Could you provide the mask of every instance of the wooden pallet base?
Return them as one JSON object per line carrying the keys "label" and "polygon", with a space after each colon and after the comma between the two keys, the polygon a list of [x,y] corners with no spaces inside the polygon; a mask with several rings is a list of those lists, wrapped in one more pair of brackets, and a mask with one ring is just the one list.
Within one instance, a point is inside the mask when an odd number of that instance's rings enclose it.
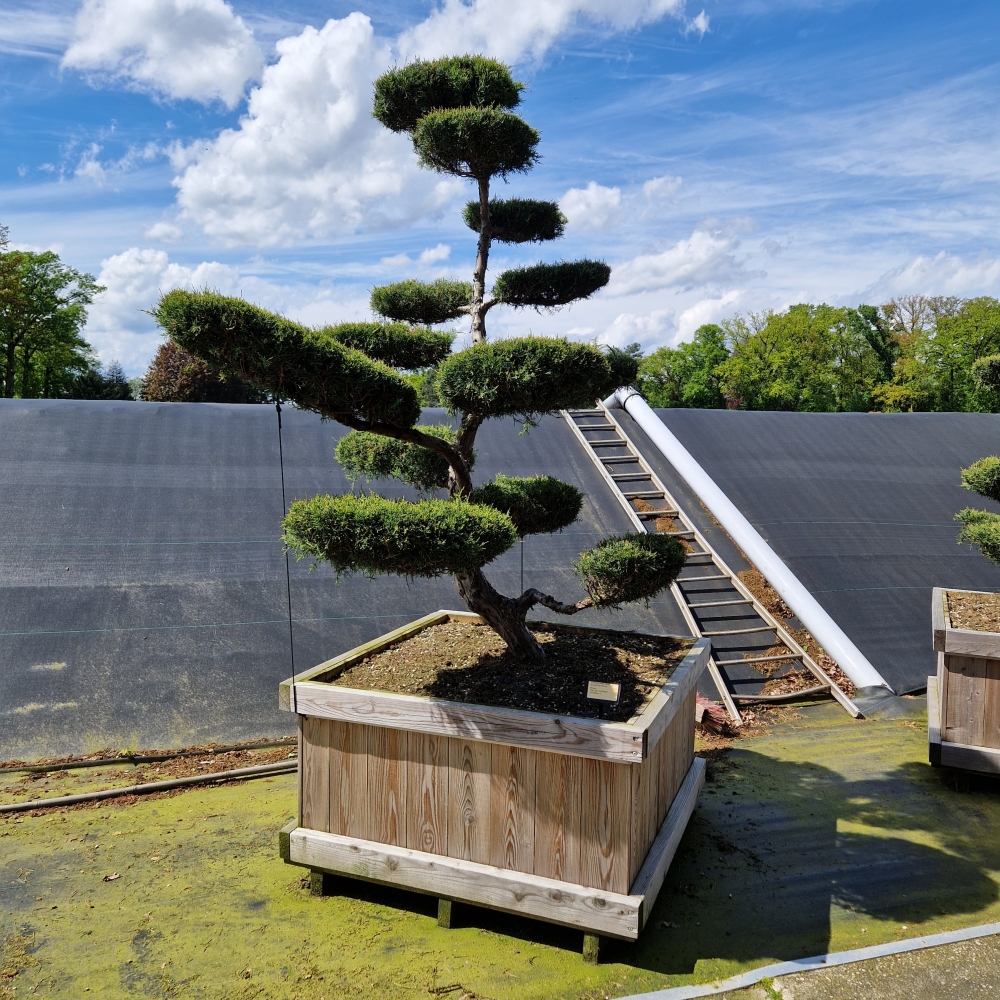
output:
{"label": "wooden pallet base", "polygon": [[280,853],[284,861],[320,872],[334,873],[509,912],[624,940],[636,940],[646,922],[694,808],[704,778],[705,760],[695,758],[628,894],[610,893],[579,885],[429,853],[289,825],[279,834]]}
{"label": "wooden pallet base", "polygon": [[949,742],[941,740],[940,709],[937,677],[929,675],[927,688],[928,706],[928,724],[929,762],[936,767],[947,767],[993,774],[1000,774],[1000,749],[990,748]]}

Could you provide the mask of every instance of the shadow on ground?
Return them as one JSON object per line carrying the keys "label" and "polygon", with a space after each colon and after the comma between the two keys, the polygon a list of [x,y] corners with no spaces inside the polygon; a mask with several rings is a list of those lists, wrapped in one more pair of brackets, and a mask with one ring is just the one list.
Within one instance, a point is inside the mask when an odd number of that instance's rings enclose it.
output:
{"label": "shadow on ground", "polygon": [[[418,997],[453,986],[488,1000],[617,996],[684,983],[708,981],[771,962],[864,946],[1000,919],[1000,785],[932,770],[926,763],[926,731],[912,720],[856,721],[824,706],[800,711],[766,734],[710,754],[709,779],[650,921],[638,944],[610,943],[598,968],[582,965],[580,933],[471,907],[456,907],[453,930],[437,928],[435,899],[337,879],[333,897],[312,897],[302,871],[277,860],[275,833],[295,808],[292,776],[111,806],[0,820],[0,935],[6,942],[0,995],[56,992],[114,997],[191,995],[241,1000],[256,998]],[[80,779],[60,778],[60,792]]]}

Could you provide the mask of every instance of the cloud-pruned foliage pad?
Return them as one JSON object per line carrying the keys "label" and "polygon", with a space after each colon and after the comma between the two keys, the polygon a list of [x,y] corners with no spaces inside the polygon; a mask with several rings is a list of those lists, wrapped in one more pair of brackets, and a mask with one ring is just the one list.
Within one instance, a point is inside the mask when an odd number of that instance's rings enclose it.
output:
{"label": "cloud-pruned foliage pad", "polygon": [[412,370],[434,366],[450,353],[455,334],[411,326],[403,322],[378,323],[370,322],[350,322],[323,328],[322,332],[346,347],[358,350],[373,359],[381,361],[394,368]]}
{"label": "cloud-pruned foliage pad", "polygon": [[490,417],[513,416],[531,418],[535,415],[564,409],[590,406],[617,388],[614,373],[605,353],[593,346],[555,338],[527,337],[480,343],[445,360],[440,366],[435,384],[439,398],[446,407]]}
{"label": "cloud-pruned foliage pad", "polygon": [[592,549],[582,553],[574,567],[596,607],[617,607],[624,603],[648,599],[672,584],[682,570],[688,550],[682,541],[667,534],[634,533],[620,537],[604,539]]}
{"label": "cloud-pruned foliage pad", "polygon": [[[393,478],[427,492],[448,486],[449,465],[445,457],[424,447],[364,431],[351,431],[338,442],[336,453],[337,460],[352,483],[361,476],[369,481]],[[424,433],[454,443],[455,431],[448,425],[419,425],[415,428]]]}
{"label": "cloud-pruned foliage pad", "polygon": [[959,542],[967,542],[977,547],[983,555],[995,564],[1000,564],[1000,515],[986,511],[967,507],[954,516],[964,525],[959,534]]}
{"label": "cloud-pruned foliage pad", "polygon": [[505,271],[496,280],[493,292],[497,300],[509,305],[520,307],[552,308],[587,298],[606,285],[610,278],[610,267],[603,262],[585,259],[580,261],[551,264],[544,263]]}
{"label": "cloud-pruned foliage pad", "polygon": [[486,504],[509,515],[520,537],[532,534],[556,532],[572,524],[578,516],[582,506],[584,494],[571,485],[549,476],[515,477],[497,474],[494,480],[477,488],[471,495],[472,502]]}
{"label": "cloud-pruned foliage pad", "polygon": [[1000,502],[1000,457],[994,456],[989,456],[978,461],[961,471],[961,481],[963,487],[989,499]]}
{"label": "cloud-pruned foliage pad", "polygon": [[513,80],[507,67],[498,61],[480,56],[467,55],[429,61],[419,60],[403,67],[389,70],[376,80],[373,116],[386,127],[395,132],[411,132],[422,117],[434,110],[464,108],[497,108],[511,110],[519,104],[523,84]]}
{"label": "cloud-pruned foliage pad", "polygon": [[239,299],[206,292],[176,290],[163,295],[155,311],[155,319],[176,344],[227,375],[232,375],[278,398],[294,400],[299,406],[331,416],[339,413],[408,428],[419,419],[420,407],[415,389],[388,366],[325,336]]}
{"label": "cloud-pruned foliage pad", "polygon": [[[555,202],[516,198],[512,199],[490,199],[488,203],[492,240],[512,244],[549,241],[563,237],[567,220]],[[479,201],[469,201],[463,211],[463,220],[468,227],[477,233],[481,232],[481,207]]]}
{"label": "cloud-pruned foliage pad", "polygon": [[328,562],[336,573],[359,572],[366,575],[396,574],[411,578],[474,572],[512,547],[518,537],[510,517],[491,507],[452,500],[427,499],[417,503],[386,499],[375,495],[359,496],[348,494],[339,496],[319,496],[293,503],[283,521],[285,544],[297,554]]}
{"label": "cloud-pruned foliage pad", "polygon": [[536,149],[540,138],[538,132],[517,115],[498,109],[459,108],[431,112],[420,119],[412,133],[414,146],[422,166],[459,176],[481,179],[528,171],[537,161]]}
{"label": "cloud-pruned foliage pad", "polygon": [[377,313],[390,319],[411,323],[437,324],[457,318],[465,313],[472,297],[472,286],[466,282],[442,279],[429,284],[409,279],[399,282],[373,288],[370,299],[371,308]]}

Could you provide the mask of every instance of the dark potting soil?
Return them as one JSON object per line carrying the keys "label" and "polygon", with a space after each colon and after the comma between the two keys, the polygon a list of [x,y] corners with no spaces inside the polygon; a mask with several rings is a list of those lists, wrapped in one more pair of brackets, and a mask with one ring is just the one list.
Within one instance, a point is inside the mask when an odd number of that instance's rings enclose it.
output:
{"label": "dark potting soil", "polygon": [[993,593],[965,592],[947,592],[949,617],[952,628],[974,630],[988,632],[1000,632],[1000,594]]}
{"label": "dark potting soil", "polygon": [[598,717],[597,705],[585,698],[588,680],[621,683],[619,705],[604,708],[603,719],[626,722],[667,679],[689,650],[693,640],[608,631],[592,633],[568,632],[539,623],[528,625],[547,655],[543,663],[526,662],[508,651],[502,639],[486,625],[453,621],[430,627],[362,660],[331,683],[352,688],[434,697],[467,703],[585,717]]}

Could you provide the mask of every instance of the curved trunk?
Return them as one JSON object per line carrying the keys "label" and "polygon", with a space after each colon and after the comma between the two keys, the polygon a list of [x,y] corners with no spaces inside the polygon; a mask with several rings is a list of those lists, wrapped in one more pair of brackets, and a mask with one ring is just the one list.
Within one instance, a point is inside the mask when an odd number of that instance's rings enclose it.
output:
{"label": "curved trunk", "polygon": [[499,594],[486,579],[480,569],[470,573],[456,574],[455,578],[459,594],[470,610],[480,615],[483,619],[504,641],[512,652],[529,661],[544,662],[545,653],[527,627],[525,621],[527,609],[517,601]]}
{"label": "curved trunk", "polygon": [[473,344],[486,340],[485,321],[485,310],[483,306],[485,295],[485,278],[492,235],[489,211],[489,178],[479,178],[478,182],[480,207],[480,231],[473,280],[473,291],[470,311],[472,319],[471,333]]}

